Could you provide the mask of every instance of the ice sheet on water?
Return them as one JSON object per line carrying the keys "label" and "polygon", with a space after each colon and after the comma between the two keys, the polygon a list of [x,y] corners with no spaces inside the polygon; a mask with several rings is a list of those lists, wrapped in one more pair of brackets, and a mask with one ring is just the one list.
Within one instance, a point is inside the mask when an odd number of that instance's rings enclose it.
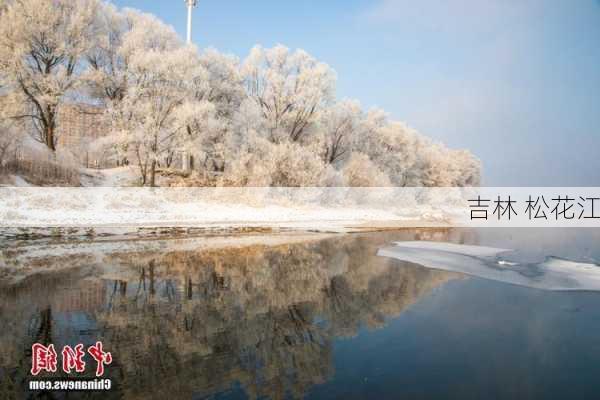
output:
{"label": "ice sheet on water", "polygon": [[393,246],[380,249],[377,255],[421,265],[428,268],[464,273],[471,276],[522,286],[544,290],[567,291],[600,291],[600,266],[592,263],[578,262],[549,256],[543,262],[533,263],[521,263],[504,260],[499,256],[512,250],[489,247],[422,241],[396,242]]}
{"label": "ice sheet on water", "polygon": [[417,249],[436,250],[472,256],[494,256],[501,253],[513,251],[512,250],[481,246],[471,245],[466,245],[442,242],[422,241],[406,241],[402,242],[395,242],[396,247],[419,248]]}

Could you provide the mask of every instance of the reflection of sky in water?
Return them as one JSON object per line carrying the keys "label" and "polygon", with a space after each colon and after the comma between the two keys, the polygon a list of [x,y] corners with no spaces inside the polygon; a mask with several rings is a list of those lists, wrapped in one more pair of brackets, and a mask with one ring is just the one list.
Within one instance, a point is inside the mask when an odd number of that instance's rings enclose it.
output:
{"label": "reflection of sky in water", "polygon": [[394,398],[399,394],[411,398],[514,398],[575,399],[594,398],[599,389],[597,381],[600,371],[600,348],[597,334],[600,330],[600,295],[592,293],[569,293],[545,292],[478,279],[456,280],[435,291],[394,320],[384,329],[371,332],[364,331],[354,339],[336,341],[334,355],[336,367],[335,379],[311,390],[309,398]]}
{"label": "reflection of sky in water", "polygon": [[59,312],[53,314],[53,319],[56,331],[58,332],[57,338],[63,339],[59,342],[55,341],[55,345],[62,348],[63,345],[69,345],[73,346],[80,343],[87,345],[93,344],[94,340],[98,333],[96,322],[93,316],[86,312],[78,311],[72,311],[68,312]]}
{"label": "reflection of sky in water", "polygon": [[[600,259],[598,230],[521,230],[420,230],[339,236],[314,243],[204,251],[168,251],[168,246],[154,252],[148,243],[139,247],[145,250],[131,254],[107,254],[97,265],[84,256],[45,261],[57,270],[9,284],[0,291],[0,342],[4,350],[0,358],[0,372],[22,380],[28,361],[24,351],[36,337],[50,336],[55,344],[102,340],[116,358],[110,374],[120,387],[114,398],[202,398],[289,397],[330,398],[586,398],[597,392],[596,378],[600,370],[600,347],[596,336],[600,329],[600,293],[550,293],[421,267],[375,255],[378,249],[399,240],[435,240],[515,249],[515,259],[536,262],[549,255],[581,260]],[[13,393],[0,385],[0,394],[10,397]]]}

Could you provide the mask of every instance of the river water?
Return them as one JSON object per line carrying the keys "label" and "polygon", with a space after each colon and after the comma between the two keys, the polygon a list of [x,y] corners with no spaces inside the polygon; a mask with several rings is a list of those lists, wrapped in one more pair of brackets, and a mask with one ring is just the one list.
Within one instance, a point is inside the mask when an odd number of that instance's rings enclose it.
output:
{"label": "river water", "polygon": [[[0,269],[0,399],[40,398],[189,399],[217,398],[412,399],[466,398],[525,399],[592,399],[600,396],[600,292],[542,290],[424,266],[378,255],[378,251],[396,241],[432,241],[496,247],[515,250],[508,256],[511,262],[537,263],[551,256],[591,264],[600,261],[600,231],[588,229],[411,229],[400,231],[339,235],[277,235],[199,238],[44,241],[3,241]],[[113,358],[104,375],[113,381],[109,392],[37,392],[27,390],[31,375],[32,343],[53,344],[56,349],[83,343],[86,347],[100,341]],[[38,375],[53,379],[67,376],[60,371]],[[94,367],[70,376],[94,376]]]}

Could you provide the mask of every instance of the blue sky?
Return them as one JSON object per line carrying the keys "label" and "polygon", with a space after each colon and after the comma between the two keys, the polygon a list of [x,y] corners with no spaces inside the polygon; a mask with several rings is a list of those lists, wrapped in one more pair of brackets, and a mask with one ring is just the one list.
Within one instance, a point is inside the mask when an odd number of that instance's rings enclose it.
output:
{"label": "blue sky", "polygon": [[[338,73],[338,97],[359,99],[365,108],[376,106],[385,109],[391,116],[452,147],[468,148],[483,160],[485,186],[600,186],[600,0],[305,0],[301,1],[199,0],[194,15],[193,41],[201,47],[213,47],[243,58],[254,44],[269,46],[280,43],[292,48],[302,48],[333,67]],[[183,0],[114,0],[115,5],[131,7],[155,14],[185,35],[186,12]]]}

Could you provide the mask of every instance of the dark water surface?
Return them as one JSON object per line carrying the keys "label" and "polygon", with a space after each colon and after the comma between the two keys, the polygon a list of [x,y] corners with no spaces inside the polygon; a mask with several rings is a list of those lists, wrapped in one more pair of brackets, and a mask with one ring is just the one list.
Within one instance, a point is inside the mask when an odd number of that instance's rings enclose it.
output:
{"label": "dark water surface", "polygon": [[[202,240],[160,240],[123,243],[3,244],[0,262],[0,399],[40,398],[57,399],[99,398],[130,399],[200,399],[204,398],[425,399],[453,398],[460,399],[600,399],[600,292],[554,292],[509,285],[376,256],[377,250],[397,240],[432,240],[516,249],[510,257],[520,262],[535,262],[551,256],[596,263],[600,260],[600,231],[588,229],[462,229],[434,230],[430,229],[334,236],[302,243],[258,245],[247,240],[225,249],[204,248]],[[105,372],[116,388],[107,393],[28,392],[32,343],[54,343],[55,348],[100,340],[115,359]]]}

